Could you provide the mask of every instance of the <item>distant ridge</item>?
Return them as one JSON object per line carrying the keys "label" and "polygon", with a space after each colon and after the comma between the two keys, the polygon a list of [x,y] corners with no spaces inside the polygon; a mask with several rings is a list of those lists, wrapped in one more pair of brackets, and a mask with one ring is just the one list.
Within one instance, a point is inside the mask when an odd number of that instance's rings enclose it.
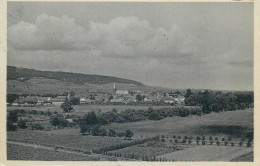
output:
{"label": "distant ridge", "polygon": [[16,80],[20,78],[25,78],[23,79],[28,80],[34,77],[42,77],[50,79],[55,79],[59,80],[76,84],[82,85],[86,83],[93,84],[103,84],[112,83],[114,82],[119,83],[132,84],[140,86],[144,86],[145,85],[141,83],[136,81],[115,77],[106,76],[98,75],[94,75],[77,73],[63,72],[45,71],[33,70],[35,69],[20,68],[12,66],[7,66],[7,80]]}

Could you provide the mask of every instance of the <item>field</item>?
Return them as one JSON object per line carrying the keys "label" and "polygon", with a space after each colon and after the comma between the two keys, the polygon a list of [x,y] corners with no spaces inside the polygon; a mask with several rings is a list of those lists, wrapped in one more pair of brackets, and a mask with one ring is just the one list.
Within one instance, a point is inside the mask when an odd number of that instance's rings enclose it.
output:
{"label": "field", "polygon": [[69,135],[55,134],[55,132],[52,132],[52,134],[48,133],[44,131],[28,131],[24,131],[8,132],[7,135],[7,140],[21,142],[33,143],[43,145],[52,146],[57,145],[55,146],[63,147],[77,151],[81,151],[86,153],[90,153],[92,150],[97,149],[113,146],[123,143],[127,143],[131,141],[129,140],[125,140],[121,138],[116,137],[112,137],[90,136],[82,136],[78,133],[77,135]]}
{"label": "field", "polygon": [[[192,115],[185,117],[175,116],[166,118],[161,120],[149,120],[127,123],[114,123],[102,126],[100,128],[113,129],[117,132],[122,132],[129,128],[134,134],[132,141],[117,137],[88,136],[82,136],[78,127],[76,126],[70,128],[45,130],[41,131],[35,130],[20,130],[7,132],[7,141],[21,143],[25,143],[33,145],[46,146],[52,148],[56,146],[60,149],[72,152],[74,157],[67,157],[67,160],[99,160],[102,158],[91,158],[87,155],[99,155],[97,151],[101,149],[121,146],[115,150],[112,149],[102,153],[106,160],[110,159],[114,157],[118,160],[154,160],[156,156],[156,160],[180,161],[253,161],[252,153],[253,149],[252,147],[247,148],[245,144],[240,148],[237,143],[249,133],[253,131],[253,109],[241,110],[207,114],[200,116]],[[18,145],[8,144],[8,158],[14,160],[46,160],[41,158],[41,154],[51,160],[63,160],[68,154],[61,151],[56,152],[46,149],[35,149],[31,147],[22,146]],[[220,147],[215,144],[211,145],[197,145],[195,141],[196,136],[205,136],[208,142],[209,137],[227,138],[231,137],[235,144],[234,148],[230,144],[226,147],[222,141]],[[96,110],[108,111],[115,108],[119,111],[126,110],[129,106],[104,106],[85,105],[76,107],[76,111],[70,114],[79,115],[91,110]],[[148,138],[159,134],[165,137],[165,141],[150,141],[143,143],[136,144],[123,147],[120,145],[131,143],[137,140]],[[191,144],[174,143],[174,139],[178,137],[180,142],[185,136],[194,138]],[[130,108],[141,109],[149,108],[148,106],[134,106]],[[13,155],[22,151],[28,153],[16,156]],[[27,108],[38,110],[36,107],[32,108]],[[82,154],[73,154],[74,152]],[[50,158],[48,155],[52,155]]]}
{"label": "field", "polygon": [[55,152],[51,150],[41,149],[34,148],[17,145],[7,144],[7,154],[8,160],[31,160],[50,161],[54,161],[58,160],[61,161],[82,161],[97,160],[97,157],[89,157],[85,155],[80,155],[62,152]]}
{"label": "field", "polygon": [[152,159],[156,156],[157,156],[174,152],[175,151],[179,151],[189,147],[187,145],[175,144],[171,144],[163,142],[151,141],[145,143],[121,149],[112,151],[109,152],[109,155],[113,155],[120,154],[123,156],[129,156],[134,155],[136,159],[141,160],[145,159],[147,156],[147,159],[151,160]]}
{"label": "field", "polygon": [[178,116],[170,117],[158,121],[154,121],[150,120],[130,123],[118,124],[112,124],[105,126],[106,128],[113,129],[117,131],[123,131],[126,129],[131,129],[135,133],[134,137],[139,138],[142,136],[153,136],[159,134],[167,135],[171,136],[175,135],[188,136],[203,136],[203,135],[207,136],[230,137],[239,139],[244,136],[249,132],[253,131],[253,109],[248,109],[246,110],[231,111],[218,113],[213,113],[201,116],[197,116],[179,117]]}
{"label": "field", "polygon": [[160,156],[157,157],[160,158],[166,158],[167,160],[182,161],[229,161],[235,158],[253,151],[253,148],[238,147],[218,146],[204,145],[206,146],[201,146],[193,147],[179,151]]}

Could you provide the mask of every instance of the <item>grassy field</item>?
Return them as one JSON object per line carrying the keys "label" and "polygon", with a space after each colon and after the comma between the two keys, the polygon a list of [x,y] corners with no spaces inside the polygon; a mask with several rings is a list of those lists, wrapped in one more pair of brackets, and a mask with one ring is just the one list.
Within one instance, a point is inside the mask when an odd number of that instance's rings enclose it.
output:
{"label": "grassy field", "polygon": [[7,140],[22,142],[32,143],[41,144],[39,145],[55,146],[53,145],[69,148],[73,150],[78,150],[84,152],[89,153],[92,151],[91,150],[103,148],[117,145],[118,144],[130,142],[132,140],[124,140],[123,138],[113,137],[90,136],[82,136],[78,133],[77,135],[71,135],[55,134],[55,132],[50,133],[43,131],[30,131],[26,130],[28,131],[22,131],[8,132],[7,135]]}
{"label": "grassy field", "polygon": [[69,154],[64,152],[55,152],[51,150],[40,149],[29,147],[22,146],[18,145],[7,144],[7,160],[30,160],[49,161],[89,161],[98,160],[98,158],[94,157],[90,157],[82,155],[73,154]]}
{"label": "grassy field", "polygon": [[239,147],[218,146],[214,146],[206,145],[204,146],[199,146],[190,148],[180,151],[178,151],[164,155],[160,156],[157,157],[160,158],[166,158],[167,160],[182,161],[230,161],[235,158],[253,151],[253,148]]}
{"label": "grassy field", "polygon": [[176,116],[157,121],[150,120],[130,123],[119,124],[115,124],[106,125],[105,128],[109,129],[113,129],[117,131],[123,131],[127,129],[131,129],[135,133],[134,138],[139,138],[142,136],[153,136],[159,134],[167,135],[171,136],[175,135],[188,136],[195,136],[199,135],[224,137],[240,138],[249,132],[253,131],[253,109],[246,109],[248,110],[228,111],[230,112],[213,113],[201,116],[196,116],[180,117]]}

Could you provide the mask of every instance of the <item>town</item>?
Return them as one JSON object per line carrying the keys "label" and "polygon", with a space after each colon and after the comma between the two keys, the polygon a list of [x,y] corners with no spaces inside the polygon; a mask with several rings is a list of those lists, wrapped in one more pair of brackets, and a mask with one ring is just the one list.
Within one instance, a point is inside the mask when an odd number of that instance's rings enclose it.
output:
{"label": "town", "polygon": [[24,106],[26,107],[31,106],[42,106],[46,107],[55,106],[60,106],[64,103],[66,99],[72,101],[73,105],[85,104],[116,105],[138,105],[142,104],[151,105],[180,105],[178,106],[184,105],[185,98],[185,94],[179,91],[169,92],[154,92],[150,93],[139,90],[131,91],[127,90],[117,89],[115,82],[114,85],[111,89],[112,93],[102,93],[94,92],[96,93],[90,92],[83,96],[77,95],[74,91],[66,92],[62,94],[54,95],[47,96],[49,95],[29,95],[23,94],[19,95],[15,94],[9,94],[9,100],[7,101],[7,105],[12,106]]}

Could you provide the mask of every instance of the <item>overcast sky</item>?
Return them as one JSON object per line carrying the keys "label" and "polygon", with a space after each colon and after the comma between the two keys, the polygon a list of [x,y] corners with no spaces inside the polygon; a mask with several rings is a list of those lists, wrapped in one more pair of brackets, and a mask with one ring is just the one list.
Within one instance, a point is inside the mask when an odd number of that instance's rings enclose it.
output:
{"label": "overcast sky", "polygon": [[49,2],[8,2],[8,65],[51,71],[62,71],[113,76],[139,81],[147,85],[174,88],[215,89],[238,90],[253,90],[253,3],[103,3],[83,2],[79,3]]}

